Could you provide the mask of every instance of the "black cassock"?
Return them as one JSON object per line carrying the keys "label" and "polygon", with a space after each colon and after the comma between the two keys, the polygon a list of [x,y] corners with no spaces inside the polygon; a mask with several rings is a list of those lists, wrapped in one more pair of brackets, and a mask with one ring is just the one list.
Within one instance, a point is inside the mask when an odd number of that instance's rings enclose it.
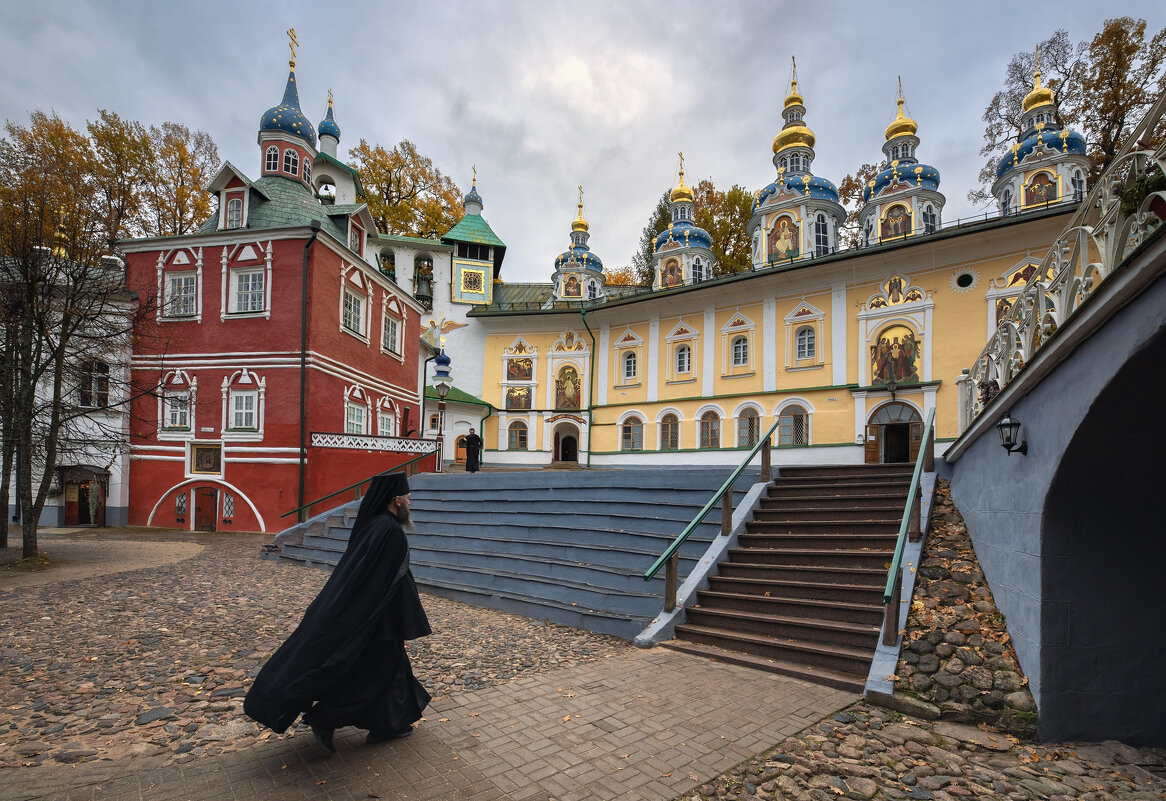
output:
{"label": "black cassock", "polygon": [[379,731],[399,731],[420,718],[431,697],[413,675],[403,641],[432,634],[409,567],[409,550],[404,530],[386,510],[390,498],[384,482],[374,481],[362,503],[345,554],[291,636],[262,668],[244,701],[244,711],[250,717],[279,733],[285,731],[300,714],[312,709],[313,724],[336,728],[348,725]]}
{"label": "black cassock", "polygon": [[475,472],[479,470],[482,441],[478,434],[466,435],[465,441],[466,455],[466,471],[471,472]]}

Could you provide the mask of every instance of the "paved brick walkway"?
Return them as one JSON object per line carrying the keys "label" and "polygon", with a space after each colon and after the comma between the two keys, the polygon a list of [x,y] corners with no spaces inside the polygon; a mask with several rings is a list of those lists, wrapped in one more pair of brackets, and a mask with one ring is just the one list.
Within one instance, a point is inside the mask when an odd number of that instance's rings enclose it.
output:
{"label": "paved brick walkway", "polygon": [[177,801],[181,799],[245,799],[291,801],[298,799],[430,799],[576,801],[583,799],[668,799],[718,774],[856,699],[853,694],[660,649],[630,651],[600,661],[524,677],[486,690],[461,692],[437,699],[413,737],[377,746],[364,746],[359,730],[345,729],[337,733],[338,754],[329,758],[308,736],[287,737],[257,745],[251,750],[159,768],[147,758],[4,772],[0,799],[101,799],[105,801]]}

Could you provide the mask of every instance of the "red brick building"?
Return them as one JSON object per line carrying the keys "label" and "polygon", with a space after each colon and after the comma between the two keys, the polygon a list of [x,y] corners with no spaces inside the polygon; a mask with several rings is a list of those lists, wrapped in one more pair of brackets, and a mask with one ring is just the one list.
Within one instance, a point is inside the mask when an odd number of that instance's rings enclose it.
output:
{"label": "red brick building", "polygon": [[279,531],[295,519],[280,516],[296,507],[431,450],[433,442],[403,438],[419,421],[419,356],[422,307],[378,269],[378,236],[355,172],[335,157],[340,134],[330,103],[318,133],[300,109],[293,63],[282,102],[263,114],[258,132],[260,178],[252,180],[228,161],[209,188],[218,195],[217,213],[193,235],[124,241],[128,286],[156,304],[155,320],[137,332],[132,359],[133,379],[158,387],[157,397],[144,398],[132,408],[129,523],[201,530]]}

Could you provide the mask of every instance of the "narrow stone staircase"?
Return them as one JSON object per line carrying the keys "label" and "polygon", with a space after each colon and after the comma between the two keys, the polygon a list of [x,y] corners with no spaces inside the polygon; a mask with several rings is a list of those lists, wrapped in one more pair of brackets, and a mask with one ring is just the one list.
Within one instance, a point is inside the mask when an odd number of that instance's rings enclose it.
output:
{"label": "narrow stone staircase", "polygon": [[687,622],[676,627],[676,638],[665,645],[675,649],[859,692],[863,689],[876,646],[883,614],[882,594],[909,487],[912,464],[783,468],[728,558],[719,565],[719,576],[710,578],[708,590],[698,592],[697,605],[687,610]]}

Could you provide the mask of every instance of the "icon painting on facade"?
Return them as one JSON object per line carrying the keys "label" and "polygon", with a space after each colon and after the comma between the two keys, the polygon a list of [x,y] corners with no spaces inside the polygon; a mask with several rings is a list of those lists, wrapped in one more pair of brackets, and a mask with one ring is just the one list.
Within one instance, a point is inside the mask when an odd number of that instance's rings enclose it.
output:
{"label": "icon painting on facade", "polygon": [[893,380],[898,384],[920,381],[917,365],[920,344],[912,330],[902,324],[885,328],[879,336],[877,343],[871,346],[871,364],[872,386],[884,385]]}

